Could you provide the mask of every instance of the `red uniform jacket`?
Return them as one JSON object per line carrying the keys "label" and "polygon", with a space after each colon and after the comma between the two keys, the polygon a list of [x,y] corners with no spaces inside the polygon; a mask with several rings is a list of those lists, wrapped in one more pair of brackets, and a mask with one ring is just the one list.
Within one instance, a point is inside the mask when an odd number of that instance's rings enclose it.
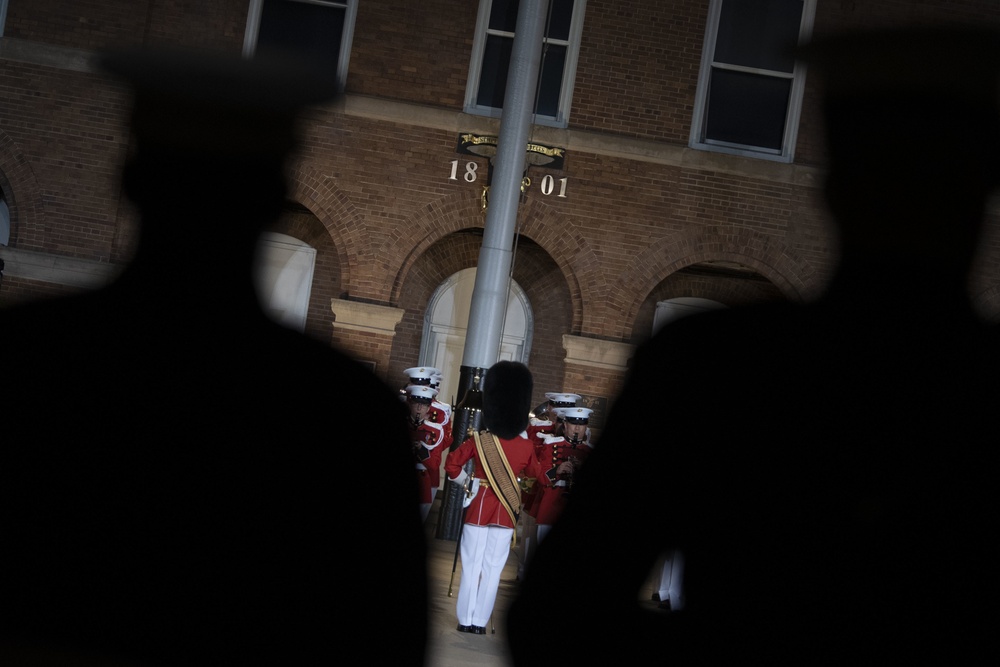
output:
{"label": "red uniform jacket", "polygon": [[[465,523],[476,525],[496,525],[513,528],[513,522],[492,488],[482,488],[465,511]],[[538,477],[539,471],[533,445],[522,432],[521,436],[511,439],[497,438],[512,470],[520,477]],[[474,438],[468,438],[456,449],[448,454],[445,464],[445,472],[452,481],[464,482],[464,465],[471,459],[475,460],[474,476],[484,480],[485,474],[477,452]]]}
{"label": "red uniform jacket", "polygon": [[[409,421],[409,432],[415,455],[417,473],[419,477],[420,487],[421,503],[426,504],[432,502],[431,489],[439,484],[440,478],[439,472],[443,449],[444,435],[443,429],[440,425],[424,421],[417,425]],[[427,455],[425,459],[421,450],[425,451]]]}
{"label": "red uniform jacket", "polygon": [[[540,455],[540,451],[544,438],[554,432],[556,425],[554,421],[545,419],[532,419],[529,424],[526,430],[528,437],[535,447],[536,457]],[[522,502],[525,512],[535,518],[538,504],[539,488],[538,483],[529,490],[522,492]]]}
{"label": "red uniform jacket", "polygon": [[591,448],[585,441],[575,446],[562,437],[546,439],[538,450],[539,466],[541,473],[535,485],[537,492],[532,514],[540,525],[552,525],[564,508],[569,490],[569,480],[552,479],[547,473],[554,470],[562,463],[572,458],[582,464]]}
{"label": "red uniform jacket", "polygon": [[440,483],[440,470],[443,453],[448,451],[453,441],[450,413],[446,405],[434,400],[431,405],[427,420],[434,426],[442,426],[443,438],[432,452],[432,456],[426,463],[432,487],[438,487]]}

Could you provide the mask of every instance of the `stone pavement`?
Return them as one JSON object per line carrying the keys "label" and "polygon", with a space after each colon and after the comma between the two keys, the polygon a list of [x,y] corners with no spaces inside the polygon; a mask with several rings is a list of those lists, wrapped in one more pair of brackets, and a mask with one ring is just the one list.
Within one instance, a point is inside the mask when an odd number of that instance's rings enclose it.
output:
{"label": "stone pavement", "polygon": [[[517,555],[512,551],[502,574],[491,628],[487,626],[487,635],[477,635],[458,632],[455,606],[461,572],[461,561],[455,562],[456,541],[436,538],[437,512],[442,498],[439,494],[427,519],[429,594],[430,609],[428,667],[463,667],[472,665],[486,667],[511,667],[504,629],[504,614],[515,594],[517,582]],[[454,564],[454,578],[451,584],[452,596],[448,595]]]}
{"label": "stone pavement", "polygon": [[[442,495],[439,493],[426,521],[428,553],[429,601],[429,641],[427,667],[513,667],[506,644],[505,614],[517,591],[518,552],[512,549],[502,574],[491,626],[487,628],[487,635],[477,635],[458,632],[455,606],[461,573],[461,560],[455,561],[456,541],[440,539],[435,536]],[[653,582],[658,581],[659,573],[658,569],[649,579],[640,593],[640,605],[655,611],[657,605],[651,598],[654,587]],[[452,596],[447,595],[451,581]]]}

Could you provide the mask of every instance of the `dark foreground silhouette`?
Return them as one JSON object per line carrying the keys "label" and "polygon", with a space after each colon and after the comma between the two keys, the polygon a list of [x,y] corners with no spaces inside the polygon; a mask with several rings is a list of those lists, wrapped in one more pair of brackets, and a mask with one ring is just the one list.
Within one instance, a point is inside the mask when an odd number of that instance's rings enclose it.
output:
{"label": "dark foreground silhouette", "polygon": [[91,656],[97,665],[333,664],[346,656],[366,654],[385,664],[423,664],[427,637],[425,547],[404,409],[394,392],[350,358],[264,317],[254,292],[252,272],[256,236],[280,212],[285,190],[283,160],[295,146],[295,117],[302,106],[328,101],[334,92],[317,86],[300,71],[257,62],[202,56],[137,53],[108,57],[106,67],[128,79],[137,92],[131,126],[137,141],[124,174],[125,191],[140,206],[141,234],[137,255],[118,281],[102,291],[0,311],[4,358],[0,507],[0,663],[27,664],[28,656],[65,657],[72,664]]}
{"label": "dark foreground silhouette", "polygon": [[[992,664],[997,662],[997,453],[995,429],[997,342],[969,305],[966,280],[989,193],[999,181],[995,156],[1000,144],[996,99],[1000,41],[996,34],[931,32],[857,34],[816,44],[804,53],[824,82],[830,161],[827,195],[839,227],[842,257],[834,279],[820,301],[717,311],[671,323],[637,352],[623,390],[565,512],[540,547],[509,615],[510,646],[516,665],[584,661],[588,655],[612,655],[623,664]],[[685,608],[673,614],[641,610],[638,594],[659,554],[673,547],[685,554]],[[545,631],[554,602],[585,621],[589,630],[555,643]],[[957,62],[974,56],[981,67],[960,77]]]}

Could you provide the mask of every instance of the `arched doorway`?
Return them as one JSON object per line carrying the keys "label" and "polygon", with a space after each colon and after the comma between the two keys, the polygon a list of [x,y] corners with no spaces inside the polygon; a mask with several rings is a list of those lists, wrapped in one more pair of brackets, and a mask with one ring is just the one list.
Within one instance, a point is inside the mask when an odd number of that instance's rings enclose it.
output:
{"label": "arched doorway", "polygon": [[661,301],[656,304],[652,333],[654,334],[665,325],[670,322],[692,314],[727,307],[726,305],[720,302],[708,299],[696,297],[679,297]]}
{"label": "arched doorway", "polygon": [[316,250],[301,240],[281,233],[265,232],[258,241],[255,279],[259,299],[264,310],[272,319],[296,331],[304,332],[316,258]]}
{"label": "arched doorway", "polygon": [[[476,272],[474,267],[459,271],[448,278],[435,290],[426,310],[419,359],[419,365],[436,367],[442,371],[439,400],[455,403],[462,399],[454,395],[457,390]],[[526,363],[530,353],[533,325],[533,313],[526,295],[521,287],[512,280],[510,286],[499,360],[512,360]]]}

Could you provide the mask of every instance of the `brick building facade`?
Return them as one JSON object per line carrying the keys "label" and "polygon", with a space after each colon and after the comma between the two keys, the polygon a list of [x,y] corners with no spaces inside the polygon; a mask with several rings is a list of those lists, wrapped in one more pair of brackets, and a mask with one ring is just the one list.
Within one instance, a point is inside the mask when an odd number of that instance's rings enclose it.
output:
{"label": "brick building facade", "polygon": [[[740,0],[578,0],[552,3],[568,22],[546,57],[563,66],[562,99],[548,88],[553,111],[531,129],[531,141],[566,150],[560,167],[533,166],[517,219],[518,236],[513,272],[526,320],[518,348],[535,375],[538,403],[545,391],[576,391],[597,407],[596,427],[621,383],[633,347],[651,334],[659,303],[697,298],[728,306],[771,299],[806,300],[820,292],[836,258],[836,244],[819,192],[824,157],[815,89],[802,71],[788,72],[791,91],[775,143],[712,136],[713,116],[726,101],[708,97],[705,78],[715,71],[704,48],[707,38],[722,45],[727,16],[754,32],[774,23]],[[489,157],[459,151],[460,135],[496,136],[500,119],[470,89],[489,78],[476,64],[489,58],[489,1],[353,0],[329,5],[345,25],[337,72],[346,94],[331,105],[310,109],[305,123],[306,143],[289,168],[291,188],[287,211],[272,231],[308,249],[313,259],[303,330],[369,363],[391,384],[401,384],[404,368],[433,363],[455,331],[436,330],[427,315],[477,262],[485,218],[481,204]],[[108,0],[0,0],[0,186],[9,217],[0,305],[65,294],[106,283],[131,256],[136,214],[121,192],[119,171],[129,148],[127,88],[94,68],[94,56],[104,49],[144,45],[170,45],[249,53],[264,39],[269,0],[141,0],[125,3]],[[817,36],[848,28],[949,22],[1000,26],[1000,6],[992,0],[786,0],[797,30]],[[1000,243],[996,205],[970,288],[984,315],[1000,315]],[[184,247],[199,242],[199,233],[177,220],[178,270],[183,270]]]}

